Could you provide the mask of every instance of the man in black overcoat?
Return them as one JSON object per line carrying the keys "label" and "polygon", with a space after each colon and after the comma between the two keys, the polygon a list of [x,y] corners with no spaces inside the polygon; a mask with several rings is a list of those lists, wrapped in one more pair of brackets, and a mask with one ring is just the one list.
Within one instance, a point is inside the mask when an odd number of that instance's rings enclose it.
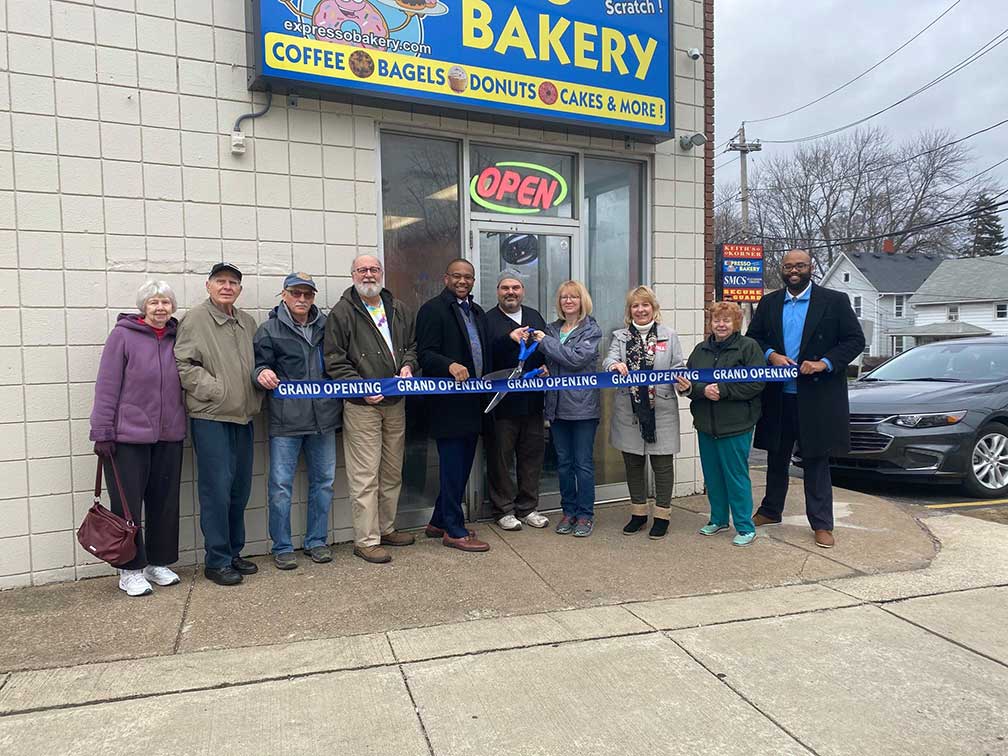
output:
{"label": "man in black overcoat", "polygon": [[[486,315],[470,295],[475,282],[474,266],[464,259],[456,259],[449,264],[444,277],[445,289],[437,296],[423,303],[416,317],[416,338],[419,363],[425,378],[451,378],[459,382],[481,377],[492,371],[492,357],[486,330]],[[490,550],[489,544],[478,540],[475,532],[466,529],[462,503],[489,397],[485,394],[448,394],[429,396],[430,428],[438,449],[440,473],[440,489],[426,533],[428,537],[441,537],[444,545],[469,552]]]}
{"label": "man in black overcoat", "polygon": [[[493,411],[493,428],[484,436],[487,459],[488,494],[498,526],[505,530],[521,530],[524,523],[537,528],[547,527],[549,519],[537,511],[541,476],[545,450],[544,411],[544,396],[542,392],[513,392],[506,395]],[[498,276],[497,293],[498,305],[487,312],[487,328],[495,370],[503,370],[518,366],[519,343],[514,339],[527,336],[529,331],[545,331],[546,323],[538,311],[523,304],[525,290],[523,283],[516,272],[505,270]],[[524,366],[525,373],[546,364],[538,349],[528,357]],[[510,467],[513,461],[515,466],[515,481],[511,478]]]}
{"label": "man in black overcoat", "polygon": [[766,295],[759,304],[747,333],[760,344],[771,366],[799,365],[799,378],[787,383],[767,383],[762,396],[762,415],[755,429],[754,447],[768,451],[766,494],[753,520],[757,526],[781,522],[788,487],[790,459],[797,442],[803,462],[806,512],[817,545],[826,549],[834,546],[832,492],[829,459],[849,450],[849,413],[846,367],[863,351],[866,339],[846,294],[811,283],[812,261],[808,251],[792,250],[783,257],[781,270],[785,288]]}

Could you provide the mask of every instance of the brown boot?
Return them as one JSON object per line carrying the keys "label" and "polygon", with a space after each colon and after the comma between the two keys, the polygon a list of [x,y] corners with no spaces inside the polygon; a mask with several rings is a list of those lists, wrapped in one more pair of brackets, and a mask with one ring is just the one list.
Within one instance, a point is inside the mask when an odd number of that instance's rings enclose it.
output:
{"label": "brown boot", "polygon": [[410,533],[395,531],[381,535],[380,544],[388,546],[394,546],[398,547],[411,545],[415,543],[415,536]]}
{"label": "brown boot", "polygon": [[834,536],[830,530],[820,529],[814,531],[814,538],[816,546],[823,548],[832,548],[835,544]]}
{"label": "brown boot", "polygon": [[369,546],[358,546],[354,545],[353,554],[369,562],[375,564],[381,564],[391,562],[392,558],[385,549],[379,545]]}
{"label": "brown boot", "polygon": [[761,514],[757,514],[753,516],[753,522],[755,526],[762,526],[772,524],[779,524],[781,520],[775,520],[767,517]]}

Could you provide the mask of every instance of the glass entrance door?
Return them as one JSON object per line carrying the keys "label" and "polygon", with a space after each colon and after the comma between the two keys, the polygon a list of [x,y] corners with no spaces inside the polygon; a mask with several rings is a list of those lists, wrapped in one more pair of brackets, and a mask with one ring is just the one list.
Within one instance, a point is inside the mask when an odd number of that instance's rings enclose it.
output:
{"label": "glass entrance door", "polygon": [[[574,276],[578,263],[576,230],[552,227],[539,227],[522,224],[496,224],[483,222],[473,229],[478,285],[476,295],[480,304],[488,311],[497,305],[496,286],[500,273],[505,270],[513,271],[524,284],[525,292],[523,306],[536,309],[548,323],[556,318],[555,295],[560,285]],[[556,458],[547,428],[547,445],[540,487],[540,507],[545,510],[557,509],[560,505]],[[475,470],[483,474],[472,475],[471,516],[485,518],[491,516],[491,508],[487,500],[485,480],[485,455],[479,455]]]}

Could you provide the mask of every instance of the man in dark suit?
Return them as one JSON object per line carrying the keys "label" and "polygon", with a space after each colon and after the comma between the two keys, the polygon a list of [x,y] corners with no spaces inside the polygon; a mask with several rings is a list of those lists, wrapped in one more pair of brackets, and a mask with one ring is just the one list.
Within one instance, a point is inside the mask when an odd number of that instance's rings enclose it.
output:
{"label": "man in dark suit", "polygon": [[[520,530],[523,523],[536,528],[547,527],[549,519],[537,511],[540,481],[545,449],[543,392],[513,392],[505,396],[493,411],[493,429],[484,436],[487,459],[488,492],[498,526],[505,530]],[[529,331],[545,331],[546,325],[542,315],[534,309],[523,305],[524,287],[516,272],[505,270],[499,275],[497,287],[498,305],[487,312],[487,328],[494,366],[498,370],[517,367],[519,355],[519,344],[515,338],[526,337]],[[530,371],[544,365],[544,358],[537,350],[525,361],[524,370]],[[509,470],[512,460],[515,465],[517,488]]]}
{"label": "man in dark suit", "polygon": [[799,365],[799,378],[787,383],[767,383],[762,398],[762,415],[756,427],[754,446],[768,452],[766,493],[754,518],[755,525],[778,523],[782,518],[788,488],[790,459],[797,441],[803,462],[806,512],[817,546],[828,548],[834,546],[832,494],[829,458],[849,450],[849,414],[846,367],[865,349],[864,335],[846,294],[811,284],[812,260],[807,250],[792,250],[783,257],[781,272],[786,288],[771,293],[761,300],[747,334],[761,344],[770,366]]}
{"label": "man in dark suit", "polygon": [[[492,357],[487,336],[485,313],[472,299],[471,293],[475,280],[474,267],[465,259],[456,259],[449,264],[444,277],[445,289],[437,296],[422,305],[416,317],[416,337],[419,363],[425,377],[450,377],[459,382],[480,377],[492,371]],[[426,534],[430,538],[441,537],[444,545],[470,552],[490,550],[488,544],[477,539],[475,532],[467,530],[461,505],[484,418],[483,411],[489,399],[484,393],[429,396],[432,434],[437,443],[440,469],[440,489]]]}

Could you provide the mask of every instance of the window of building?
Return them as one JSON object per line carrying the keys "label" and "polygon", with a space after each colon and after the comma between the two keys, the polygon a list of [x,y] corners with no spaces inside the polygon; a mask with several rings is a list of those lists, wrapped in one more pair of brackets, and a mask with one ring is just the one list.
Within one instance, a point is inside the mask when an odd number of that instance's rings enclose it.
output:
{"label": "window of building", "polygon": [[531,222],[538,218],[574,218],[577,204],[574,192],[576,185],[574,169],[575,156],[570,154],[553,153],[473,143],[470,150],[470,177],[465,190],[469,196],[471,213],[480,214],[506,214]]}
{"label": "window of building", "polygon": [[855,313],[858,318],[862,318],[862,297],[859,295],[853,295],[852,298],[852,306]]}
{"label": "window of building", "polygon": [[947,321],[952,322],[959,322],[959,305],[948,305],[947,310]]}
{"label": "window of building", "polygon": [[386,286],[415,313],[423,302],[439,293],[444,286],[442,274],[448,262],[462,254],[461,217],[459,198],[460,168],[460,146],[458,141],[384,133],[381,138],[381,194]]}
{"label": "window of building", "polygon": [[851,276],[849,272],[844,272],[842,275],[842,279],[843,283],[849,283],[851,278]]}
{"label": "window of building", "polygon": [[905,317],[906,301],[907,297],[904,295],[896,295],[894,298],[894,317]]}
{"label": "window of building", "polygon": [[905,341],[906,337],[902,336],[894,336],[893,339],[893,350],[892,348],[893,355],[897,355],[903,352],[906,348]]}
{"label": "window of building", "polygon": [[997,303],[995,306],[995,318],[1000,319],[1004,319],[1008,318],[1008,303]]}

